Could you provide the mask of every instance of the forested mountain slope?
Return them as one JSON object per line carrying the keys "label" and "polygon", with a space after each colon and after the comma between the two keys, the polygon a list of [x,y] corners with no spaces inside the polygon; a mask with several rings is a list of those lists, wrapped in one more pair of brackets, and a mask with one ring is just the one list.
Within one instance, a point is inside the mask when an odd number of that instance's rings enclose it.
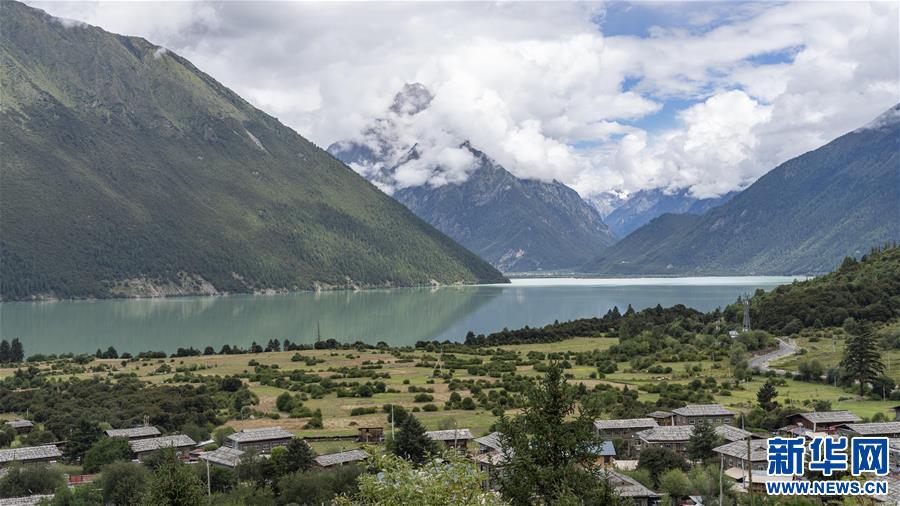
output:
{"label": "forested mountain slope", "polygon": [[498,271],[420,219],[325,152],[247,102],[179,56],[140,38],[116,35],[88,25],[55,18],[18,2],[1,3],[0,59],[2,170],[0,209],[0,294],[4,299],[235,292],[336,287],[496,282],[505,280]]}

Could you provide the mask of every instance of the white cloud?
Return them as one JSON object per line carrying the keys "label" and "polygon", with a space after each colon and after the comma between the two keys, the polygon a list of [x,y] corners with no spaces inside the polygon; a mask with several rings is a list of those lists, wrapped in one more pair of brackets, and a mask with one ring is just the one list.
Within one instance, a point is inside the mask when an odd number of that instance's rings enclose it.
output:
{"label": "white cloud", "polygon": [[[143,36],[184,56],[240,94],[322,146],[355,136],[376,117],[383,117],[394,95],[406,82],[423,82],[435,96],[429,111],[388,124],[392,144],[407,147],[419,142],[422,157],[398,175],[397,185],[445,184],[465,177],[472,167],[458,143],[468,139],[518,176],[561,180],[585,195],[660,187],[689,187],[701,197],[742,187],[779,163],[864,124],[900,100],[900,68],[897,2],[821,2],[733,4],[643,4],[668,16],[687,10],[688,25],[654,27],[648,36],[604,36],[593,21],[604,17],[602,5],[579,3],[502,3],[78,2],[34,3],[52,14],[96,24],[115,32]],[[665,104],[679,109],[674,122],[656,128],[652,119]],[[571,147],[575,142],[592,144],[590,150]]]}

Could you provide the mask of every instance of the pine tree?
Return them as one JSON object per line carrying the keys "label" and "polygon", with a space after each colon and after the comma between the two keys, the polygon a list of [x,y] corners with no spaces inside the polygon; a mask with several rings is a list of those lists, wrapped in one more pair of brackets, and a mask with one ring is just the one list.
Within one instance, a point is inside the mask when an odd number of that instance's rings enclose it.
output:
{"label": "pine tree", "polygon": [[705,461],[714,456],[713,449],[722,444],[721,438],[716,433],[713,425],[705,421],[701,421],[694,426],[693,432],[687,444],[687,454],[690,459],[696,461]]}
{"label": "pine tree", "polygon": [[315,462],[316,453],[303,439],[295,438],[287,444],[284,462],[279,463],[278,467],[281,475],[299,471],[305,471],[311,469]]}
{"label": "pine tree", "polygon": [[865,328],[859,335],[848,338],[841,363],[847,377],[859,382],[859,391],[861,396],[865,394],[865,385],[883,374],[885,367],[882,361],[877,338],[870,328]]}
{"label": "pine tree", "polygon": [[425,433],[425,428],[417,418],[410,414],[403,421],[394,439],[391,443],[390,448],[391,452],[396,455],[418,464],[424,463],[432,453],[436,453],[437,449],[434,441],[429,438]]}
{"label": "pine tree", "polygon": [[769,380],[761,386],[757,393],[757,400],[759,407],[764,410],[769,411],[777,407],[777,403],[773,400],[778,396],[778,392],[774,384]]}
{"label": "pine tree", "polygon": [[7,363],[11,362],[11,349],[10,345],[8,341],[4,339],[4,340],[0,341],[0,363]]}
{"label": "pine tree", "polygon": [[521,413],[512,419],[503,416],[497,425],[503,450],[504,471],[497,476],[502,497],[512,504],[598,504],[611,505],[624,504],[612,489],[601,468],[596,465],[596,450],[598,443],[593,423],[599,414],[599,403],[578,404],[577,389],[567,384],[562,368],[553,362],[539,385],[530,389]]}
{"label": "pine tree", "polygon": [[10,361],[18,363],[24,361],[25,358],[23,346],[21,342],[18,338],[14,338],[11,343],[10,348]]}

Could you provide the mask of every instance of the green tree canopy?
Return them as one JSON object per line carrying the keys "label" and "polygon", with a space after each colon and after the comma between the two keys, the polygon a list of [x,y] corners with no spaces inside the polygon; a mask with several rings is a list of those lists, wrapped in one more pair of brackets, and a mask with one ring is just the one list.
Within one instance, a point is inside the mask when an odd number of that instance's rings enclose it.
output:
{"label": "green tree canopy", "polygon": [[120,461],[108,465],[103,468],[99,483],[102,493],[104,503],[120,506],[136,506],[140,504],[150,479],[150,471],[144,466],[131,462]]}
{"label": "green tree canopy", "polygon": [[513,418],[502,417],[497,426],[501,439],[504,463],[503,472],[497,476],[502,496],[512,504],[553,504],[570,503],[588,505],[616,505],[620,500],[596,464],[596,450],[599,442],[595,434],[593,423],[599,413],[595,403],[582,404],[578,402],[577,389],[567,384],[561,366],[552,362],[540,384],[528,390],[526,401],[520,414]]}
{"label": "green tree canopy", "polygon": [[426,462],[431,454],[436,453],[437,445],[425,433],[425,428],[417,418],[410,413],[403,421],[398,430],[395,437],[390,443],[390,450],[393,454],[419,464]]}
{"label": "green tree canopy", "polygon": [[143,503],[147,506],[195,506],[204,502],[205,490],[200,479],[188,466],[177,459],[175,452],[170,450],[167,454],[167,461],[153,472]]}
{"label": "green tree canopy", "polygon": [[874,380],[884,372],[885,366],[881,359],[881,353],[877,339],[871,328],[865,328],[859,335],[848,338],[841,363],[847,377],[858,382],[860,395],[865,395],[866,384]]}
{"label": "green tree canopy", "polygon": [[130,460],[131,456],[131,450],[127,440],[123,438],[116,438],[104,437],[97,441],[85,454],[83,464],[85,473],[95,473],[103,466],[119,460]]}

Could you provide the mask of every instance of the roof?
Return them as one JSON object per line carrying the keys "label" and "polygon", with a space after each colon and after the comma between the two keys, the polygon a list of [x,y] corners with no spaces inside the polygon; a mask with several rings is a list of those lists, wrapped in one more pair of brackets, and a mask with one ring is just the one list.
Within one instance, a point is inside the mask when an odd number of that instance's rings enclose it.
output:
{"label": "roof", "polygon": [[714,430],[717,435],[729,441],[734,441],[745,440],[749,437],[753,437],[753,434],[745,430],[728,425],[718,425]]}
{"label": "roof", "polygon": [[[715,452],[743,460],[747,460],[747,443],[745,439],[741,441],[736,441],[714,448]],[[767,456],[768,440],[764,439],[750,440],[751,454],[751,461],[767,461]]]}
{"label": "roof", "polygon": [[623,429],[640,428],[648,428],[657,427],[658,423],[653,418],[634,418],[632,419],[597,420],[594,421],[594,425],[597,430]]}
{"label": "roof", "polygon": [[[789,481],[793,481],[793,476],[788,476],[768,475],[765,471],[757,470],[753,470],[751,475],[753,483],[780,482]],[[748,471],[735,467],[725,470],[724,474],[735,480],[745,481],[748,477]]]}
{"label": "roof", "polygon": [[492,466],[496,467],[501,465],[504,463],[505,455],[498,451],[492,451],[490,452],[484,453],[474,456],[473,459],[478,462]]}
{"label": "roof", "polygon": [[151,426],[142,426],[138,427],[123,429],[109,429],[105,431],[106,435],[110,437],[123,437],[131,439],[133,438],[159,436],[161,433],[158,428]]}
{"label": "roof", "polygon": [[206,452],[199,457],[202,459],[214,463],[230,467],[236,467],[239,463],[242,456],[245,452],[240,450],[225,446],[221,446],[215,450],[208,452]]}
{"label": "roof", "polygon": [[861,422],[863,419],[848,411],[821,411],[823,412],[799,413],[793,416],[800,416],[813,423],[846,423]]}
{"label": "roof", "polygon": [[783,427],[779,428],[776,432],[781,433],[786,433],[791,434],[797,437],[812,437],[813,431],[803,426],[798,424],[799,425],[790,425]]}
{"label": "roof", "polygon": [[433,431],[429,431],[425,433],[430,439],[437,441],[472,440],[473,436],[469,428],[463,428],[461,429],[454,429]]}
{"label": "roof", "polygon": [[657,410],[659,411],[654,411],[648,414],[647,413],[647,417],[656,419],[659,418],[668,418],[673,417],[674,413],[667,411]]}
{"label": "roof", "polygon": [[678,415],[685,416],[734,416],[734,413],[726,409],[719,404],[697,404],[695,405],[688,405],[681,408],[673,409],[672,412]]}
{"label": "roof", "polygon": [[51,500],[54,496],[51,494],[49,495],[34,495],[22,497],[6,498],[0,498],[0,506],[31,506],[41,504],[42,502]]}
{"label": "roof", "polygon": [[877,435],[900,434],[900,422],[895,421],[893,422],[869,423],[851,423],[845,425],[848,429],[858,434],[866,436],[869,435]]}
{"label": "roof", "polygon": [[501,433],[496,431],[484,436],[474,440],[479,444],[488,447],[494,450],[501,450],[501,444],[500,437]]}
{"label": "roof", "polygon": [[16,461],[24,461],[59,458],[63,455],[56,445],[43,445],[41,446],[25,447],[6,449],[0,450],[0,463],[4,463]]}
{"label": "roof", "polygon": [[29,420],[21,419],[14,420],[6,421],[6,425],[16,429],[23,428],[28,428],[33,427],[33,423]]}
{"label": "roof", "polygon": [[290,439],[294,437],[293,433],[287,431],[280,427],[273,427],[254,429],[246,429],[229,435],[227,439],[240,443],[264,441],[279,439]]}
{"label": "roof", "polygon": [[619,496],[624,497],[660,497],[660,495],[641,484],[634,479],[626,475],[613,471],[606,471],[610,485],[615,489]]}
{"label": "roof", "polygon": [[322,467],[326,467],[353,462],[361,461],[366,459],[370,456],[365,451],[358,449],[329,454],[320,455],[315,458],[315,462]]}
{"label": "roof", "polygon": [[591,449],[596,457],[611,456],[616,457],[616,451],[612,441],[604,441],[599,444],[593,446]]}
{"label": "roof", "polygon": [[649,442],[662,441],[687,441],[691,436],[694,427],[690,425],[681,425],[679,426],[662,426],[637,432],[636,435],[641,439]]}
{"label": "roof", "polygon": [[195,445],[195,441],[188,436],[179,434],[179,435],[162,436],[158,437],[132,440],[128,442],[133,452],[140,453],[157,450],[162,448],[173,447],[177,448]]}

